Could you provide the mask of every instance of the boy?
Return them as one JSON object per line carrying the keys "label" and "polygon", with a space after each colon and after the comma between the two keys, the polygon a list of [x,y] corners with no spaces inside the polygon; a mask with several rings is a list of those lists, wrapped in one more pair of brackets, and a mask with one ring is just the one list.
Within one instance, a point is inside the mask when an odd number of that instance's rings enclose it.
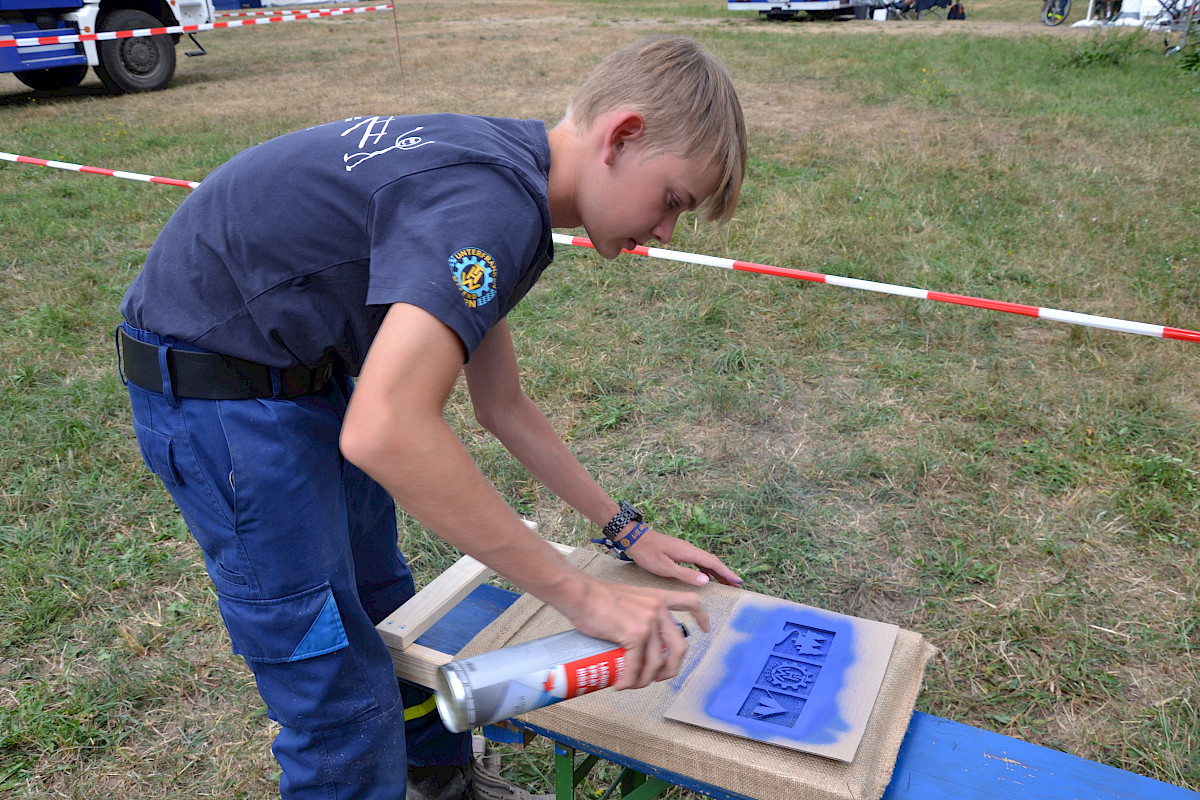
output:
{"label": "boy", "polygon": [[687,646],[668,611],[685,611],[708,627],[695,594],[610,585],[583,574],[525,526],[486,480],[443,419],[443,407],[461,371],[478,419],[537,479],[597,524],[644,569],[694,585],[741,582],[715,555],[646,527],[634,507],[611,499],[574,458],[521,387],[506,316],[552,258],[551,227],[584,227],[605,258],[652,239],[666,243],[681,212],[699,208],[724,221],[736,206],[746,158],[746,137],[738,100],[724,67],[692,41],[652,36],[605,58],[575,96],[563,121],[547,133],[539,122],[453,116],[358,117],[289,134],[243,152],[213,172],[168,221],[123,302],[119,349],[142,457],[172,493],[202,551],[235,652],[245,657],[279,732],[274,744],[284,798],[528,797],[472,761],[469,737],[446,733],[427,695],[397,684],[389,655],[373,627],[413,594],[413,580],[398,549],[394,501],[429,529],[559,610],[581,631],[618,643],[630,652],[618,690],[675,676]]}

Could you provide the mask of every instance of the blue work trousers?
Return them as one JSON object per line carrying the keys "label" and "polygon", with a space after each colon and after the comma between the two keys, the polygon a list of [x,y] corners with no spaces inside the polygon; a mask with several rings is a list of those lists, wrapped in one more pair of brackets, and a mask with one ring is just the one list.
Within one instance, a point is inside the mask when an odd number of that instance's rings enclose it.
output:
{"label": "blue work trousers", "polygon": [[[407,767],[464,764],[470,756],[470,736],[448,733],[424,690],[398,684],[390,655],[374,626],[414,594],[414,581],[399,549],[394,502],[383,488],[340,455],[339,436],[351,389],[350,378],[339,374],[317,393],[294,398],[210,400],[174,397],[165,368],[161,393],[128,383],[136,436],[143,459],[172,495],[202,552],[234,650],[249,664],[270,717],[283,727],[271,748],[282,768],[281,795],[288,800],[404,800]],[[197,350],[125,324],[125,331],[140,341]]]}

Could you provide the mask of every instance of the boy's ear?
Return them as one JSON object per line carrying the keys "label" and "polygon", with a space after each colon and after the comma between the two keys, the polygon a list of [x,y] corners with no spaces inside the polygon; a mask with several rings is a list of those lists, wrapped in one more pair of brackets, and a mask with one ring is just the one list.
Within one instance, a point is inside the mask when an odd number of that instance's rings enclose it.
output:
{"label": "boy's ear", "polygon": [[604,130],[604,163],[609,166],[613,165],[616,155],[624,150],[626,146],[640,139],[644,132],[644,119],[641,113],[631,111],[617,113],[609,120]]}

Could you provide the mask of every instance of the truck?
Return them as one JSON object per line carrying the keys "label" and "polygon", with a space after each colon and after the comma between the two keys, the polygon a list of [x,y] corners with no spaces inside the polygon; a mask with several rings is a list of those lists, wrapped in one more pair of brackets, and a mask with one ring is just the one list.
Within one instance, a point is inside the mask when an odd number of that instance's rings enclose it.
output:
{"label": "truck", "polygon": [[771,19],[785,20],[793,18],[801,12],[814,19],[829,19],[855,12],[853,5],[870,6],[869,0],[857,4],[851,0],[727,0],[727,11],[757,11],[759,15]]}
{"label": "truck", "polygon": [[[21,82],[35,90],[72,88],[81,84],[90,66],[108,90],[119,94],[160,90],[166,87],[173,77],[176,65],[175,47],[181,34],[159,34],[109,40],[12,46],[0,46],[0,72],[10,72]],[[213,23],[215,16],[213,0],[0,0],[0,41]],[[201,55],[205,51],[201,48],[186,55]]]}

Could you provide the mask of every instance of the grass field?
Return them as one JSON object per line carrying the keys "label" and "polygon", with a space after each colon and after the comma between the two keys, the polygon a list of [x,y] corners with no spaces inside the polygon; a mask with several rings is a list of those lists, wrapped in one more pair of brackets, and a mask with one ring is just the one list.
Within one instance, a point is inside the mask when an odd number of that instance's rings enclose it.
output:
{"label": "grass field", "polygon": [[[512,317],[528,390],[604,485],[652,510],[654,524],[717,551],[759,591],[919,630],[945,652],[946,667],[930,668],[918,708],[1200,791],[1200,345],[1090,329],[982,310],[631,257],[608,263],[586,251],[561,247],[555,265]],[[380,13],[203,34],[208,57],[184,60],[170,89],[150,95],[107,97],[93,76],[75,91],[36,94],[0,74],[0,151],[199,181],[237,150],[281,132],[354,114],[441,110],[558,120],[572,90],[602,55],[649,30],[682,33],[701,40],[729,64],[746,108],[752,156],[741,210],[723,229],[685,220],[670,247],[807,270],[1192,329],[1200,328],[1200,74],[1179,70],[1153,37],[1041,27],[1034,2],[968,0],[966,23],[770,23],[697,1],[501,0],[481,9],[435,0]],[[188,190],[0,162],[0,560],[0,791],[13,798],[180,797],[265,798],[276,793],[271,725],[242,662],[231,655],[198,554],[161,486],[142,468],[110,344],[120,299],[160,227]],[[479,432],[460,391],[449,410],[457,429],[506,497],[553,539],[580,545],[594,532]],[[456,555],[405,518],[401,542],[425,582]],[[537,752],[510,761],[511,774],[534,783],[547,767]]]}

